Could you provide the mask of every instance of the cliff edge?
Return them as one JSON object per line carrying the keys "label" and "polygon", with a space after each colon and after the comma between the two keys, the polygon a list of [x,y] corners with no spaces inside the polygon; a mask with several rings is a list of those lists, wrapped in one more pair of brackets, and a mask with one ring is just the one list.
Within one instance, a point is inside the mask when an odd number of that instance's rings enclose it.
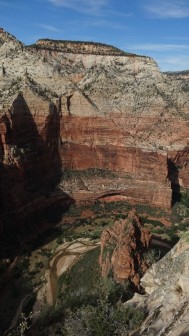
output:
{"label": "cliff edge", "polygon": [[159,336],[187,336],[189,333],[189,323],[188,325],[189,317],[189,277],[188,264],[189,254],[188,231],[184,236],[166,256],[152,266],[145,274],[141,281],[141,285],[145,290],[146,294],[142,296],[136,293],[132,300],[128,301],[129,304],[136,307],[141,307],[147,311],[148,315],[145,321],[137,332],[132,335]]}

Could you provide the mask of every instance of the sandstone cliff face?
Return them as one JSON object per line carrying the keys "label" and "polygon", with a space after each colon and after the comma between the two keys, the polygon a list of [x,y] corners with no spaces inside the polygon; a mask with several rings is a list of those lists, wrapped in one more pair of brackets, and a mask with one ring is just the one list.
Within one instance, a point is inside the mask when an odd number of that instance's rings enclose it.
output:
{"label": "sandstone cliff face", "polygon": [[144,287],[146,294],[143,296],[136,294],[129,302],[130,305],[146,308],[149,313],[145,321],[139,330],[134,335],[156,336],[154,335],[163,336],[187,336],[189,332],[188,322],[189,318],[189,274],[188,261],[189,255],[188,232],[186,236],[182,238],[168,254],[149,269],[141,280],[141,286]]}
{"label": "sandstone cliff face", "polygon": [[[1,151],[1,164],[13,172],[15,167],[19,167],[19,181],[26,175],[33,180],[32,169],[37,172],[42,162],[44,174],[39,173],[35,184],[42,188],[47,180],[55,178],[63,171],[63,176],[60,186],[62,190],[77,200],[92,199],[117,195],[133,202],[144,203],[162,207],[170,207],[172,200],[172,189],[175,184],[189,187],[188,172],[188,149],[189,127],[188,119],[189,103],[189,85],[188,78],[179,79],[162,74],[152,58],[120,53],[108,46],[83,43],[79,46],[80,53],[73,52],[73,43],[69,43],[41,40],[37,45],[26,47],[9,34],[0,29],[0,81]],[[80,184],[72,179],[65,181],[64,170],[84,170],[99,168],[117,173],[116,177],[80,179]],[[18,182],[22,189],[28,182]],[[29,116],[30,122],[26,121],[25,115]],[[19,108],[14,108],[19,99]],[[86,51],[81,53],[81,46]]]}
{"label": "sandstone cliff face", "polygon": [[99,260],[102,272],[102,276],[107,277],[110,272],[111,271],[116,282],[122,283],[128,280],[137,288],[139,289],[140,278],[144,273],[147,269],[147,265],[143,258],[143,254],[148,250],[151,239],[150,233],[148,229],[142,227],[139,219],[133,211],[131,211],[128,216],[127,220],[117,220],[113,226],[103,231],[101,238],[101,249],[100,260]]}
{"label": "sandstone cliff face", "polygon": [[[22,221],[17,218],[17,216],[21,210],[23,214],[31,210],[36,210],[48,202],[53,202],[53,197],[58,198],[64,198],[66,203],[69,198],[64,195],[53,195],[52,193],[60,181],[61,173],[61,161],[58,150],[58,146],[60,133],[60,116],[58,104],[54,103],[50,100],[42,100],[39,96],[38,98],[26,84],[22,93],[17,94],[10,108],[3,112],[0,119],[0,151],[1,161],[0,166],[1,170],[0,181],[0,199],[1,217],[6,222],[12,220],[16,223]],[[41,117],[39,114],[35,120],[35,112],[40,109]]]}

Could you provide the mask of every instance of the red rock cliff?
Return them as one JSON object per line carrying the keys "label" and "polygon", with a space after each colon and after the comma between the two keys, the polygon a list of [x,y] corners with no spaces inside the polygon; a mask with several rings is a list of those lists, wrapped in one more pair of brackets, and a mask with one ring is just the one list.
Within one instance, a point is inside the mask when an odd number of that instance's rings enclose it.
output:
{"label": "red rock cliff", "polygon": [[140,220],[136,215],[135,212],[131,211],[128,216],[127,220],[117,220],[112,227],[104,230],[101,237],[101,251],[100,260],[99,260],[102,272],[102,276],[107,277],[110,271],[112,271],[114,278],[118,283],[122,283],[127,280],[134,284],[135,286],[139,288],[140,277],[143,275],[147,268],[147,264],[145,262],[143,258],[143,254],[148,250],[151,239],[150,233],[148,229],[142,227]]}
{"label": "red rock cliff", "polygon": [[[189,135],[188,114],[189,109],[188,78],[181,79],[173,78],[161,73],[156,64],[151,58],[117,52],[111,47],[93,44],[81,43],[79,48],[84,48],[86,53],[74,53],[75,44],[71,42],[42,41],[37,45],[25,47],[9,34],[1,30],[0,59],[3,66],[0,73],[0,108],[1,124],[0,129],[1,195],[7,187],[2,207],[18,207],[35,199],[37,193],[43,194],[58,186],[74,200],[82,200],[117,197],[133,202],[143,203],[166,208],[171,206],[173,189],[176,179],[179,186],[188,187],[188,155],[187,146]],[[95,169],[102,170],[108,174],[99,175],[92,174]],[[67,181],[65,171],[75,172]],[[76,172],[85,171],[82,179]],[[13,187],[12,180],[17,181]],[[176,165],[180,166],[175,173]]]}
{"label": "red rock cliff", "polygon": [[[27,212],[34,211],[55,201],[62,198],[65,202],[69,202],[70,198],[57,188],[62,172],[62,164],[58,149],[60,134],[60,114],[57,105],[49,100],[43,100],[35,95],[30,89],[26,88],[23,94],[18,94],[14,100],[11,107],[2,113],[0,121],[0,154],[1,158],[0,169],[0,196],[1,217],[5,221],[13,220],[13,224],[17,225],[23,221],[19,217],[19,212],[24,216]],[[40,110],[40,114],[35,118],[35,110]],[[57,189],[56,194],[52,193]]]}

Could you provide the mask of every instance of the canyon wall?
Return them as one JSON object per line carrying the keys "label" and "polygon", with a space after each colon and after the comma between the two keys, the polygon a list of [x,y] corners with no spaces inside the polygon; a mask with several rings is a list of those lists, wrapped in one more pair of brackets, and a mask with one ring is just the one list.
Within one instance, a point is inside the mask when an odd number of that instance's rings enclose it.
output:
{"label": "canyon wall", "polygon": [[[48,197],[48,191],[62,193],[75,201],[104,198],[113,199],[119,198],[166,208],[171,207],[173,188],[189,187],[188,169],[189,151],[189,81],[187,77],[171,76],[161,73],[152,58],[124,53],[110,46],[90,43],[77,43],[46,40],[41,40],[35,45],[26,47],[13,36],[0,29],[0,105],[1,189],[2,209],[9,208],[18,209],[34,200],[37,196]],[[96,174],[95,169],[106,172],[108,174]],[[67,172],[75,172],[70,178],[66,179]],[[76,172],[82,172],[86,173],[77,178]]]}

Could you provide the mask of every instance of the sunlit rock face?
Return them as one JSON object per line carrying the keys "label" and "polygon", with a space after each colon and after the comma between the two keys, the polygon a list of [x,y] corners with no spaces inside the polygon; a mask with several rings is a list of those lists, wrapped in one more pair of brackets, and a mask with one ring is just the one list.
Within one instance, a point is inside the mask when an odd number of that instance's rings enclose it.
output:
{"label": "sunlit rock face", "polygon": [[127,219],[121,219],[116,221],[113,226],[109,228],[104,230],[101,237],[101,246],[100,265],[103,277],[107,277],[111,272],[116,282],[123,283],[128,280],[137,288],[139,289],[140,277],[144,274],[147,269],[147,265],[143,257],[144,253],[147,253],[151,240],[151,235],[148,229],[144,228],[141,224],[140,220],[132,210],[129,214]]}
{"label": "sunlit rock face", "polygon": [[189,252],[188,233],[185,233],[185,237],[182,238],[166,256],[152,266],[145,274],[141,281],[141,285],[145,290],[146,294],[144,296],[137,294],[129,301],[129,304],[135,307],[141,307],[147,311],[148,315],[145,321],[136,333],[136,335],[141,335],[149,336],[154,335],[181,336],[185,336],[189,334],[188,322],[189,316],[189,268],[188,269]]}
{"label": "sunlit rock face", "polygon": [[[54,190],[58,187],[60,191],[77,201],[102,198],[123,199],[133,202],[149,204],[155,206],[169,208],[172,202],[172,189],[189,186],[188,176],[189,100],[189,78],[181,76],[171,76],[161,73],[152,58],[125,53],[113,47],[101,44],[63,42],[65,41],[40,40],[37,44],[27,47],[1,28],[0,33],[0,127],[1,191],[3,212],[7,205],[16,209],[34,200],[38,191],[44,196],[44,190]],[[65,180],[65,171],[90,171],[78,179],[76,174]],[[103,176],[92,172],[96,169],[106,172]]]}

